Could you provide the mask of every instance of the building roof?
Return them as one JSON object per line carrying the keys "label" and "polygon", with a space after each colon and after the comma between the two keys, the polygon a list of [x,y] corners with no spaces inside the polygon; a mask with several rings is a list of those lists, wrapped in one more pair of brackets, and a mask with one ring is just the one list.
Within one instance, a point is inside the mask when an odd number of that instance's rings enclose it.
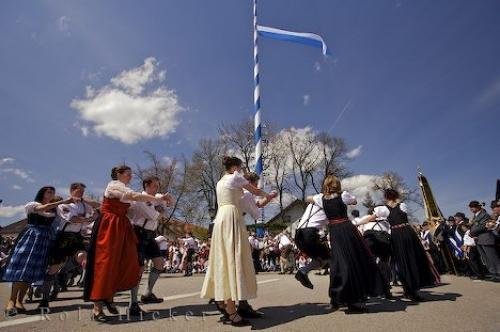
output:
{"label": "building roof", "polygon": [[25,218],[21,220],[10,224],[4,227],[0,230],[0,235],[14,235],[18,234],[26,227],[27,223],[27,219]]}
{"label": "building roof", "polygon": [[304,209],[307,205],[308,204],[299,199],[297,199],[291,203],[280,212],[272,218],[265,223],[268,224],[273,223],[279,220],[284,216],[286,216],[289,211],[295,208],[299,208]]}

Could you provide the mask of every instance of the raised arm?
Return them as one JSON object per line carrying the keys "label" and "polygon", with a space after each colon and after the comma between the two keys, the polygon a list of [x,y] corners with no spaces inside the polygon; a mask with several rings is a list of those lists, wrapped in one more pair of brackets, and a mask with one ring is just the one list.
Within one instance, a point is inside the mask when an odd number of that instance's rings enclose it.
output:
{"label": "raised arm", "polygon": [[35,206],[33,209],[34,212],[38,212],[47,211],[56,208],[58,205],[63,204],[69,204],[73,202],[73,200],[72,198],[68,198],[68,199],[63,200],[46,204],[40,205]]}
{"label": "raised arm", "polygon": [[253,194],[257,196],[263,197],[267,199],[272,200],[275,196],[276,198],[276,194],[270,194],[254,186],[249,183],[246,184],[242,187],[247,190]]}
{"label": "raised arm", "polygon": [[367,215],[361,218],[357,221],[354,220],[352,221],[355,226],[358,226],[366,224],[370,222],[372,222],[376,220],[377,216],[374,214],[370,215]]}

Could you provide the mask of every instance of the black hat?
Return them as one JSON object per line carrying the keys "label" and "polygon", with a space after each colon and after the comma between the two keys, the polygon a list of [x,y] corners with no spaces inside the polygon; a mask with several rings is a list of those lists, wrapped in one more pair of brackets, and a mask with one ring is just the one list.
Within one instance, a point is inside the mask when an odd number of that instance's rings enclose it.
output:
{"label": "black hat", "polygon": [[455,217],[461,218],[463,221],[465,218],[465,214],[461,212],[457,212],[455,215]]}
{"label": "black hat", "polygon": [[472,207],[481,208],[482,206],[482,204],[477,201],[473,200],[475,201],[471,201],[469,204],[470,209]]}
{"label": "black hat", "polygon": [[491,202],[491,207],[492,209],[496,207],[500,207],[500,200],[495,200]]}
{"label": "black hat", "polygon": [[454,223],[455,220],[453,216],[449,216],[447,220],[449,221],[453,221]]}

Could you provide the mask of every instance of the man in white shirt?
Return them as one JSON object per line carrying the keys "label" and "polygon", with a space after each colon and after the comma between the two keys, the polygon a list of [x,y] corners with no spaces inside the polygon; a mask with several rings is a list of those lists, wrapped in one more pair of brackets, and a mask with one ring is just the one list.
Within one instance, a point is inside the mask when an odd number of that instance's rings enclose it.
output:
{"label": "man in white shirt", "polygon": [[[147,286],[145,293],[141,297],[141,302],[145,304],[163,302],[163,298],[158,298],[153,292],[153,288],[164,268],[164,260],[159,247],[155,239],[159,221],[163,220],[162,213],[170,203],[132,202],[128,212],[128,216],[132,223],[138,240],[138,246],[137,244],[139,264],[141,267],[141,274],[143,273],[145,262],[151,258],[153,266],[149,274]],[[159,178],[153,176],[143,179],[143,184],[144,194],[148,194],[153,196],[162,195],[158,193],[160,186]],[[130,310],[138,314],[141,310],[137,302],[139,284],[131,290],[131,305]]]}
{"label": "man in white shirt", "polygon": [[169,247],[169,243],[167,239],[162,235],[160,235],[156,237],[155,240],[157,243],[160,250],[160,252],[163,258],[166,258],[167,256],[168,251]]}
{"label": "man in white shirt", "polygon": [[183,241],[185,250],[184,251],[184,257],[183,257],[185,273],[184,276],[192,276],[193,261],[193,257],[198,247],[198,244],[194,238],[192,232],[188,232],[185,237],[179,240]]}
{"label": "man in white shirt", "polygon": [[[92,205],[97,206],[98,203],[84,200],[83,198],[86,186],[82,183],[72,183],[70,186],[70,195],[73,199],[73,202],[69,204],[62,204],[57,207],[57,215],[60,222],[60,227],[57,233],[56,238],[49,252],[49,265],[47,273],[42,286],[42,298],[39,307],[47,308],[51,297],[53,298],[57,297],[57,287],[54,287],[54,293],[50,297],[50,292],[55,281],[56,274],[60,272],[65,274],[72,269],[82,265],[86,258],[86,254],[84,242],[81,233],[81,229],[96,219],[98,215]],[[64,264],[65,270],[60,271]],[[67,267],[65,264],[68,259],[69,261]]]}
{"label": "man in white shirt", "polygon": [[314,287],[307,274],[314,269],[319,269],[328,264],[328,260],[330,259],[330,249],[327,244],[321,241],[320,231],[324,229],[328,223],[328,220],[321,205],[321,202],[314,203],[310,203],[306,208],[298,224],[295,237],[296,244],[299,250],[307,255],[311,260],[308,264],[298,269],[298,270],[294,277],[306,288],[313,289]]}
{"label": "man in white shirt", "polygon": [[293,273],[294,267],[292,262],[293,256],[293,244],[289,236],[289,232],[284,231],[274,238],[278,241],[278,247],[281,253],[280,259],[280,263],[281,271],[279,274],[285,274],[286,272]]}

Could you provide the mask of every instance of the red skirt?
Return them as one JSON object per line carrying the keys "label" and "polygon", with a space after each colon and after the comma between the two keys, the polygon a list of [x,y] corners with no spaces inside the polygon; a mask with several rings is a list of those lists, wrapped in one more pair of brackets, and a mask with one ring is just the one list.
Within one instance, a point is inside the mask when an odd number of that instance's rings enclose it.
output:
{"label": "red skirt", "polygon": [[130,204],[124,203],[117,199],[104,199],[101,209],[102,218],[94,224],[88,255],[86,270],[84,294],[84,300],[89,301],[99,301],[110,300],[116,292],[128,290],[138,285],[140,278],[140,267],[138,262],[137,249],[137,239],[132,226],[126,214]]}

